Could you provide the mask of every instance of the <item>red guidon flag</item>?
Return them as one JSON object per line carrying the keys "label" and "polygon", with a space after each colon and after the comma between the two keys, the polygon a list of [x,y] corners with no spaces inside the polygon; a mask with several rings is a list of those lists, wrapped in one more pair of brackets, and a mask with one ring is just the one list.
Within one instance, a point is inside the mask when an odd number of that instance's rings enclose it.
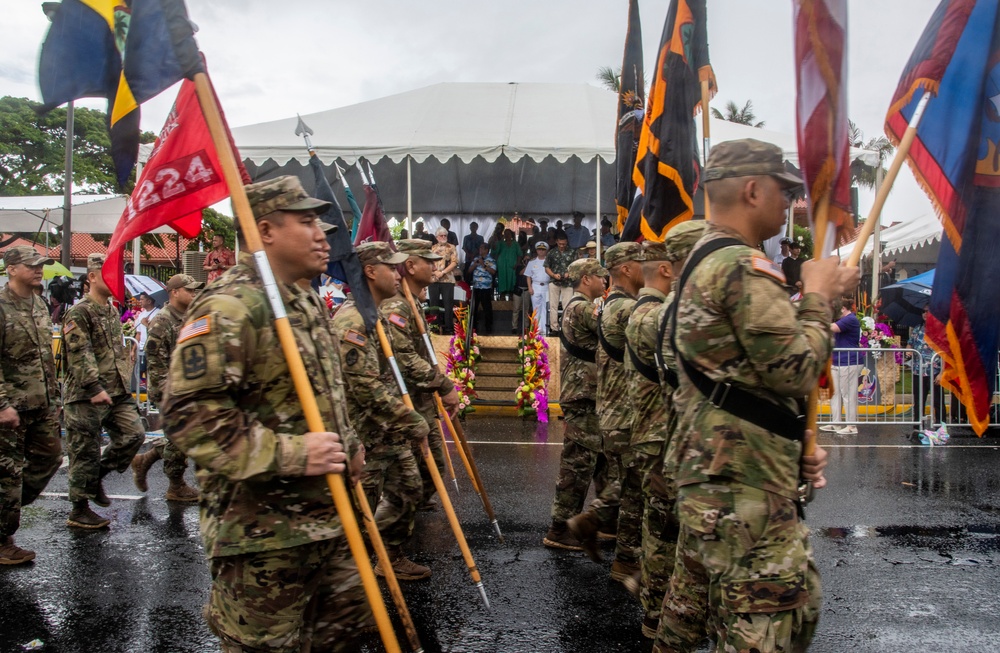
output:
{"label": "red guidon flag", "polygon": [[[124,300],[124,282],[123,249],[128,242],[167,224],[185,238],[195,238],[201,230],[202,210],[228,197],[229,193],[209,130],[200,108],[193,81],[184,80],[174,105],[154,145],[153,151],[138,180],[109,244],[108,257],[102,269],[102,276],[112,294],[120,301]],[[240,163],[244,183],[249,183],[249,177]],[[235,160],[241,160],[233,145]]]}
{"label": "red guidon flag", "polygon": [[800,165],[808,197],[809,215],[815,238],[815,212],[822,203],[829,202],[828,226],[824,243],[815,242],[815,251],[826,257],[847,235],[853,224],[851,216],[850,177],[847,100],[847,0],[794,0],[794,9],[797,100],[797,136]]}

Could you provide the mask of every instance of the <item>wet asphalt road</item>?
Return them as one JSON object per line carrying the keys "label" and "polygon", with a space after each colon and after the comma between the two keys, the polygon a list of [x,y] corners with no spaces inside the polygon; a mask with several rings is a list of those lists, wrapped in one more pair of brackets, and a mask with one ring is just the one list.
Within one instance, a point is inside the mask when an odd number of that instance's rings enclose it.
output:
{"label": "wet asphalt road", "polygon": [[[859,437],[823,436],[831,446],[830,488],[821,491],[806,515],[824,587],[823,617],[811,651],[1000,651],[996,596],[1000,587],[1000,440],[957,438],[943,448],[912,446],[904,437],[905,427],[862,427]],[[598,566],[580,554],[550,551],[540,544],[547,525],[562,436],[561,421],[545,426],[514,418],[470,418],[466,427],[507,542],[497,542],[456,456],[461,493],[453,497],[494,608],[483,608],[442,513],[421,513],[411,558],[432,567],[432,579],[403,586],[426,651],[485,652],[566,652],[647,651],[650,645],[641,636],[638,604],[607,576],[610,562]],[[159,464],[152,470],[149,498],[139,498],[129,475],[110,477],[107,492],[119,497],[109,509],[97,509],[113,519],[111,530],[82,534],[67,529],[66,470],[62,468],[49,487],[50,494],[26,509],[17,542],[38,551],[38,559],[30,566],[0,569],[0,651],[18,651],[35,638],[45,643],[41,650],[71,653],[198,652],[219,650],[200,617],[209,582],[198,531],[197,508],[171,505],[162,500],[166,483]]]}

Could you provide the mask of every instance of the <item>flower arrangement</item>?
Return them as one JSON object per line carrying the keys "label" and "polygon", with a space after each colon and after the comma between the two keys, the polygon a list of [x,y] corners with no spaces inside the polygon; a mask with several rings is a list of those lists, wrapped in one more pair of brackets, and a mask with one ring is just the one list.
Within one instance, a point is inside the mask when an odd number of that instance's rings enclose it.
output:
{"label": "flower arrangement", "polygon": [[466,336],[469,326],[469,313],[467,307],[456,307],[454,310],[456,319],[454,327],[454,334],[450,340],[449,351],[445,354],[446,370],[446,375],[455,384],[459,399],[459,415],[463,416],[470,412],[474,412],[472,405],[472,399],[477,397],[475,390],[475,370],[481,358],[479,343],[477,335],[473,329],[469,348],[466,352]]}
{"label": "flower arrangement", "polygon": [[[900,345],[898,337],[894,333],[889,325],[875,320],[873,316],[857,315],[861,325],[860,347],[873,349],[873,358],[880,359],[882,349],[899,349]],[[901,363],[902,355],[896,354],[897,363]]]}
{"label": "flower arrangement", "polygon": [[548,422],[547,384],[551,373],[547,356],[548,345],[545,339],[540,335],[536,311],[532,311],[528,326],[524,335],[518,340],[517,353],[520,365],[521,382],[515,391],[519,417],[527,414],[530,408],[535,411],[539,422],[544,423]]}
{"label": "flower arrangement", "polygon": [[129,308],[122,315],[120,319],[122,328],[123,336],[130,338],[136,338],[136,329],[135,320],[136,312],[133,308]]}

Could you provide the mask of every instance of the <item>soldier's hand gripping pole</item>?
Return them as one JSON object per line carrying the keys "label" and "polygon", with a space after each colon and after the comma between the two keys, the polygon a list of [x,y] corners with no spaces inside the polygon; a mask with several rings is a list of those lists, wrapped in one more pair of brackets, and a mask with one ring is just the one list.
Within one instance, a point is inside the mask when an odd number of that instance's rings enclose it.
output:
{"label": "soldier's hand gripping pole", "polygon": [[[482,482],[470,448],[461,427],[457,427],[444,407],[439,394],[435,391],[435,400],[442,418],[449,428],[478,495],[480,496],[484,509],[501,543],[505,542],[491,503]],[[423,322],[419,317],[420,314],[412,293],[405,279],[403,279],[401,285],[405,296],[412,310],[432,365],[437,367],[437,362],[433,347]]]}
{"label": "soldier's hand gripping pole", "polygon": [[[246,251],[253,256],[259,272],[275,318],[274,324],[309,430],[315,432],[327,432],[292,331],[251,210],[233,153],[209,79],[205,73],[197,73],[194,78],[199,103],[209,129],[247,246]],[[356,520],[343,475],[326,474],[326,478],[346,537],[384,646],[389,653],[400,653],[401,649],[393,629]]]}
{"label": "soldier's hand gripping pole", "polygon": [[[439,471],[425,439],[421,448],[427,466],[456,539],[474,582],[486,607],[491,608],[477,567],[470,550]],[[414,407],[406,386],[394,357],[392,348],[381,322],[377,321],[376,330],[383,353],[388,361],[400,390],[404,404],[412,410]]]}
{"label": "soldier's hand gripping pole", "polygon": [[382,568],[385,578],[411,647],[414,653],[423,653],[423,649],[418,637],[415,626],[407,606],[383,541],[376,525],[372,511],[360,481],[354,484],[353,489],[355,500],[361,512],[371,542],[378,558],[382,564]]}

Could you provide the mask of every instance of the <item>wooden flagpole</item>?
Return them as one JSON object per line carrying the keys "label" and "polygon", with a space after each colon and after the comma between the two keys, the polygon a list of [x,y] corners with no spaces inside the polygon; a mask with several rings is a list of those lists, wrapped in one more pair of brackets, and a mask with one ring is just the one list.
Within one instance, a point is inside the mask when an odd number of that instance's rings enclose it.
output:
{"label": "wooden flagpole", "polygon": [[[422,444],[422,452],[427,466],[456,539],[474,582],[486,607],[490,609],[490,605],[479,572],[468,545],[440,473],[430,451],[427,440]],[[394,357],[393,350],[380,320],[376,324],[376,330],[383,353],[388,361],[400,390],[404,404],[412,410],[414,406]]]}
{"label": "wooden flagpole", "polygon": [[442,423],[443,418],[438,417],[435,421],[439,434],[442,440],[442,448],[444,452],[444,456],[448,470],[450,478],[456,490],[456,493],[459,493],[459,487],[451,456],[447,446],[447,441]]}
{"label": "wooden flagpole", "polygon": [[[480,476],[470,448],[461,427],[456,425],[444,408],[439,393],[435,392],[435,399],[440,413],[451,432],[459,452],[469,472],[475,488],[481,499],[485,511],[501,543],[505,542],[491,503]],[[420,319],[420,313],[406,279],[403,279],[401,285],[405,296],[413,312],[420,333],[424,341],[432,365],[437,365],[433,348],[422,319]]]}
{"label": "wooden flagpole", "polygon": [[[275,317],[274,324],[309,430],[315,432],[327,431],[320,412],[272,272],[246,194],[227,133],[207,74],[200,72],[194,76],[196,91],[203,114],[206,119],[247,247],[246,251],[254,257]],[[356,520],[343,475],[327,474],[326,479],[384,646],[391,653],[399,653],[401,649],[393,629]]]}
{"label": "wooden flagpole", "polygon": [[[703,137],[703,164],[706,168],[711,146],[709,105],[710,97],[710,80],[706,79],[701,81],[701,103],[702,115]],[[704,219],[707,221],[710,217],[710,212],[708,196],[703,190]]]}
{"label": "wooden flagpole", "polygon": [[[925,91],[913,113],[895,154],[884,180],[878,190],[875,200],[867,218],[858,236],[853,250],[844,265],[851,267],[855,267],[859,264],[866,242],[874,231],[876,225],[880,220],[881,212],[888,195],[915,139],[918,127],[927,104],[931,96],[930,91]],[[873,276],[879,273],[873,269]]]}

